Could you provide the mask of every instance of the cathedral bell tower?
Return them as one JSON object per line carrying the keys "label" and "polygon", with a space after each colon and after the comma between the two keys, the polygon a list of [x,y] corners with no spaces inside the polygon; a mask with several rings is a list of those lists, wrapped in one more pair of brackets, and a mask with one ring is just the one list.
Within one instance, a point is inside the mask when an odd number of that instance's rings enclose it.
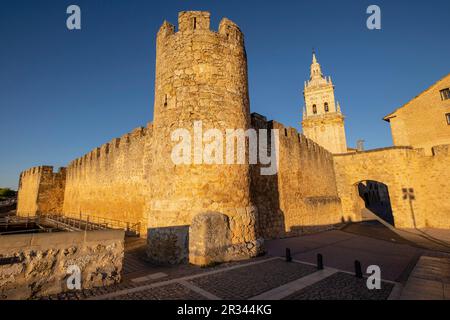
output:
{"label": "cathedral bell tower", "polygon": [[310,77],[309,81],[305,81],[304,88],[304,99],[305,105],[303,108],[303,119],[302,124],[303,132],[306,137],[311,139],[332,153],[347,153],[347,148],[344,124],[344,117],[341,111],[339,103],[335,102],[334,91],[334,86],[330,77],[324,77],[322,73],[320,64],[318,62],[315,54],[313,51],[312,62],[310,69]]}

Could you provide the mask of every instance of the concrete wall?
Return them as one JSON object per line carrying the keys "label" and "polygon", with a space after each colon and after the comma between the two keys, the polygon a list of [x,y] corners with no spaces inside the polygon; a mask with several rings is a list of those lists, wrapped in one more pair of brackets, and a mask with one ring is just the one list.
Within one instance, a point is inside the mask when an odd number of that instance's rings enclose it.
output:
{"label": "concrete wall", "polygon": [[[339,195],[342,201],[343,212],[347,219],[361,220],[360,210],[364,207],[364,201],[358,196],[357,183],[366,180],[371,180],[383,183],[387,186],[396,227],[404,227],[408,228],[423,227],[450,228],[450,205],[447,192],[450,188],[450,174],[447,167],[450,162],[449,144],[432,148],[433,154],[429,155],[422,149],[414,149],[410,147],[395,147],[334,156],[336,176]],[[405,191],[414,193],[414,199],[410,202],[408,198],[404,197]]]}
{"label": "concrete wall", "polygon": [[64,200],[64,194],[66,178],[66,168],[60,168],[58,172],[53,173],[53,167],[49,166],[41,166],[37,167],[31,168],[21,173],[19,181],[17,215],[22,216],[34,216],[38,214],[61,214]]}
{"label": "concrete wall", "polygon": [[124,231],[63,232],[15,235],[1,236],[0,245],[0,299],[32,299],[67,291],[68,267],[76,264],[81,270],[81,289],[111,285],[120,282],[124,251]]}
{"label": "concrete wall", "polygon": [[264,238],[274,238],[289,235],[296,235],[306,232],[324,229],[341,222],[342,218],[340,200],[337,193],[332,154],[319,145],[298,132],[293,128],[288,128],[277,122],[273,121],[267,122],[262,116],[252,115],[252,125],[256,128],[279,129],[279,166],[277,175],[269,176],[262,176],[259,172],[260,165],[254,166],[252,170],[252,198],[258,209],[258,231]]}
{"label": "concrete wall", "polygon": [[393,140],[395,146],[411,146],[415,148],[424,148],[426,154],[430,155],[432,146],[450,143],[450,126],[447,122],[445,114],[450,113],[450,99],[444,100],[441,99],[440,90],[450,87],[450,74],[449,74],[400,108],[385,118],[390,122]]}
{"label": "concrete wall", "polygon": [[129,133],[106,144],[71,162],[67,169],[67,177],[63,210],[64,215],[78,217],[80,213],[103,218],[129,222],[133,224],[141,223],[142,231],[145,235],[147,222],[144,216],[144,191],[143,162],[145,145],[150,137],[151,125],[146,128],[138,128]]}

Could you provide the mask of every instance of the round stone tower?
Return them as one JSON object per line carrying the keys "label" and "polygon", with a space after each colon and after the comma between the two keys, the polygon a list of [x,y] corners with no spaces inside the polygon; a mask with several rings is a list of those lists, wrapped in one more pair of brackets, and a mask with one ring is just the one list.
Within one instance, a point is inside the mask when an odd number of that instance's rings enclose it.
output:
{"label": "round stone tower", "polygon": [[[224,17],[220,23],[218,32],[210,30],[210,13],[200,11],[179,12],[178,23],[178,32],[169,22],[164,22],[157,35],[154,114],[151,162],[148,177],[151,197],[148,202],[148,230],[190,225],[196,215],[207,212],[219,212],[229,217],[232,243],[246,243],[254,240],[255,211],[250,199],[250,178],[248,161],[244,164],[225,164],[225,129],[249,129],[250,121],[247,70],[247,61],[242,32],[236,24]],[[202,133],[210,129],[218,129],[223,135],[223,156],[224,164],[207,164],[194,155],[194,122],[199,125],[201,120]],[[172,149],[180,142],[172,141],[172,134],[177,129],[186,129],[191,135],[190,164],[175,164],[171,159]]]}

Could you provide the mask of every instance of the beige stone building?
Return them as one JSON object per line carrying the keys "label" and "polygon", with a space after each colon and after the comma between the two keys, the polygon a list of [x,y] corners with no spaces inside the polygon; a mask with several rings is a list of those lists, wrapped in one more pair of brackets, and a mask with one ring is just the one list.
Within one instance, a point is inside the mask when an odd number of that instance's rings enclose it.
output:
{"label": "beige stone building", "polygon": [[[156,38],[156,67],[154,111],[153,122],[112,140],[74,160],[58,172],[47,166],[32,168],[20,173],[17,215],[28,216],[55,214],[80,219],[84,217],[119,221],[128,226],[137,226],[141,236],[148,237],[148,258],[160,262],[178,263],[188,261],[198,265],[253,257],[261,252],[263,240],[295,235],[331,228],[343,222],[361,220],[361,212],[369,204],[371,208],[390,207],[396,227],[428,227],[450,228],[450,202],[445,191],[450,189],[449,145],[434,147],[431,155],[409,145],[362,152],[347,152],[343,116],[334,98],[334,88],[330,78],[325,78],[314,54],[310,79],[305,85],[304,136],[294,129],[250,111],[248,94],[247,59],[243,33],[235,23],[224,17],[216,31],[211,29],[209,12],[189,11],[179,13],[178,28],[167,22],[162,23]],[[215,128],[221,135],[228,129],[276,130],[279,134],[278,144],[272,134],[266,137],[268,146],[278,145],[277,172],[273,175],[261,175],[260,169],[268,165],[263,163],[221,164],[193,163],[175,164],[170,157],[175,144],[171,136],[175,129],[183,128],[192,133],[195,121],[201,121],[205,130]],[[448,77],[437,85],[442,97],[447,97]],[[442,130],[437,137],[432,134],[429,138],[431,145],[444,143]],[[375,186],[384,193],[378,197],[370,186]],[[429,122],[443,120],[437,116]],[[192,148],[189,156],[196,158]],[[448,111],[448,100],[443,108]]]}
{"label": "beige stone building", "polygon": [[450,73],[411,100],[385,117],[384,120],[390,123],[393,141],[394,146],[411,146],[415,148],[423,148],[427,154],[430,154],[433,146],[450,143]]}
{"label": "beige stone building", "polygon": [[[56,214],[80,219],[88,216],[94,220],[117,220],[130,226],[139,225],[140,234],[148,238],[148,255],[153,260],[174,263],[186,261],[199,264],[250,257],[259,254],[262,240],[329,228],[342,221],[340,200],[337,193],[332,155],[321,146],[290,128],[249,111],[247,60],[243,34],[237,25],[226,18],[222,19],[216,32],[210,28],[210,13],[199,11],[179,12],[178,27],[167,22],[163,23],[156,36],[156,66],[154,112],[153,122],[115,139],[72,161],[60,174],[54,173],[51,167],[38,167],[24,171],[20,177],[18,214],[26,216]],[[262,176],[259,170],[267,164],[211,164],[203,163],[175,164],[170,157],[176,143],[171,139],[175,129],[186,129],[193,137],[193,123],[201,120],[203,130],[214,129],[223,134],[230,129],[278,130],[279,134],[278,172],[274,175]],[[275,145],[274,137],[268,136],[268,146]],[[191,159],[195,159],[194,150],[190,150]]]}
{"label": "beige stone building", "polygon": [[313,53],[312,63],[310,69],[310,79],[304,83],[304,102],[302,128],[306,137],[316,142],[323,147],[333,153],[343,153],[347,152],[347,147],[344,123],[344,117],[341,111],[339,103],[335,101],[334,86],[330,77],[326,77],[322,74],[321,67],[317,60],[315,53]]}

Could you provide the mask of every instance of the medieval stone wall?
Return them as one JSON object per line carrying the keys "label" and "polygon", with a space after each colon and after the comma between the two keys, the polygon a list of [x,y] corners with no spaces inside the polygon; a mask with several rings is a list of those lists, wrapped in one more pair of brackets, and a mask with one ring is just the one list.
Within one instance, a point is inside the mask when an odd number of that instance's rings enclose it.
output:
{"label": "medieval stone wall", "polygon": [[130,133],[109,142],[83,156],[71,162],[67,169],[67,177],[63,210],[64,215],[77,218],[80,214],[128,222],[132,224],[141,223],[142,231],[146,230],[146,220],[144,216],[144,194],[143,161],[145,146],[151,135],[151,124],[146,128],[137,128]]}
{"label": "medieval stone wall", "polygon": [[337,193],[332,154],[319,145],[298,132],[293,128],[288,128],[277,122],[273,121],[268,122],[262,117],[258,115],[252,115],[252,125],[258,129],[279,129],[279,147],[278,174],[271,176],[260,175],[259,169],[261,165],[255,165],[252,169],[252,198],[258,209],[258,231],[264,238],[274,238],[289,235],[295,235],[318,230],[323,230],[341,222],[342,218],[340,200]]}
{"label": "medieval stone wall", "polygon": [[[365,205],[363,200],[358,194],[357,186],[360,181],[370,180],[380,182],[387,186],[393,214],[395,226],[408,228],[423,227],[450,228],[450,206],[446,192],[450,187],[450,175],[447,169],[450,160],[449,145],[433,147],[433,154],[429,155],[422,149],[414,149],[410,147],[394,147],[342,155],[335,155],[334,160],[339,195],[342,201],[343,212],[346,218],[356,221],[361,220],[361,210]],[[406,193],[413,194],[414,198],[405,197]]]}
{"label": "medieval stone wall", "polygon": [[41,166],[37,167],[31,168],[21,173],[19,181],[18,204],[17,211],[17,215],[22,216],[34,216],[38,214],[61,214],[63,205],[66,174],[66,168],[60,168],[58,172],[53,173],[53,167],[49,166]]}
{"label": "medieval stone wall", "polygon": [[[77,218],[81,215],[140,224],[142,236],[148,234],[148,255],[152,260],[173,263],[189,260],[188,245],[196,255],[192,260],[202,264],[255,255],[260,249],[260,238],[274,238],[300,234],[328,228],[345,220],[360,220],[361,200],[357,194],[356,183],[365,180],[380,181],[388,186],[396,222],[400,226],[421,226],[450,227],[448,218],[450,209],[444,190],[448,190],[450,178],[448,174],[449,146],[434,147],[432,156],[426,155],[423,150],[401,147],[332,156],[330,152],[295,130],[256,114],[250,116],[247,77],[247,60],[243,36],[238,26],[226,18],[221,21],[217,32],[210,29],[210,17],[208,12],[193,11],[179,13],[178,29],[165,21],[157,34],[154,114],[153,123],[109,142],[70,163],[67,169],[55,174],[48,166],[30,169],[20,175],[18,214],[59,213]],[[265,164],[226,164],[225,138],[223,144],[222,164],[206,162],[202,155],[215,137],[208,141],[202,134],[209,129],[215,129],[219,139],[226,137],[227,130],[244,130],[251,129],[276,129],[279,133],[278,171],[273,175],[262,175],[260,170]],[[173,141],[173,133],[178,129],[185,129],[191,142],[186,163],[174,163],[172,156],[174,148],[180,141]],[[412,189],[416,198],[411,203],[403,198],[403,191]],[[271,135],[268,139],[269,151],[275,140]],[[202,126],[194,130],[194,122]],[[214,239],[214,234],[220,234],[221,238]]]}
{"label": "medieval stone wall", "polygon": [[21,216],[25,216],[29,215],[34,216],[37,211],[37,200],[40,180],[40,176],[39,167],[35,167],[23,171],[20,175],[19,181],[18,196],[17,215]]}

